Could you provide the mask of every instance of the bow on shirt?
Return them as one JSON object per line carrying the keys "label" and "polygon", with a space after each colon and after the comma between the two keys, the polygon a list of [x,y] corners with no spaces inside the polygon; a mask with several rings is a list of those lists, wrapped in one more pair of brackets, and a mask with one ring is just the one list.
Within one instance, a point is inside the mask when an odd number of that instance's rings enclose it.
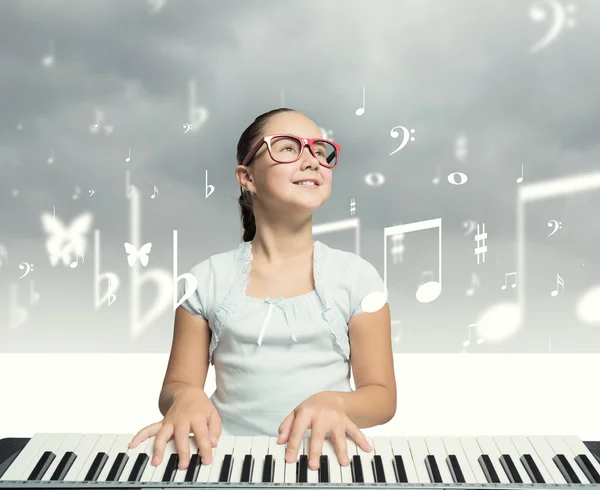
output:
{"label": "bow on shirt", "polygon": [[287,311],[285,307],[281,302],[283,299],[282,295],[278,298],[273,300],[267,297],[264,302],[270,304],[258,338],[257,343],[260,347],[261,346],[268,322],[272,314],[273,306],[279,307],[284,313],[290,334],[291,339],[296,342],[297,340],[295,336]]}

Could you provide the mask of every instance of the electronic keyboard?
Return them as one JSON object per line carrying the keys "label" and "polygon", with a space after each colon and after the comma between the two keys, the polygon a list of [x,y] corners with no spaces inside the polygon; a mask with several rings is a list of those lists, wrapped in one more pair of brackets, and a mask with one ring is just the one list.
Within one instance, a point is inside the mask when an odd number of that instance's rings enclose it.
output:
{"label": "electronic keyboard", "polygon": [[287,463],[284,458],[287,444],[278,444],[276,437],[221,436],[216,447],[212,449],[212,462],[203,466],[195,439],[190,437],[190,461],[187,469],[178,469],[179,458],[173,438],[167,443],[161,463],[155,466],[150,463],[153,456],[154,438],[148,439],[132,449],[127,446],[135,434],[59,434],[39,433],[30,438],[12,438],[0,440],[0,489],[32,488],[80,489],[91,488],[114,489],[188,488],[229,487],[269,487],[285,485],[290,487],[323,486],[341,488],[351,486],[384,486],[396,488],[491,488],[504,489],[542,487],[557,489],[583,485],[600,490],[600,442],[585,442],[576,436],[487,436],[367,437],[373,451],[367,453],[350,438],[346,439],[350,465],[340,466],[331,437],[326,437],[317,470],[308,467],[309,438],[303,439],[296,462]]}

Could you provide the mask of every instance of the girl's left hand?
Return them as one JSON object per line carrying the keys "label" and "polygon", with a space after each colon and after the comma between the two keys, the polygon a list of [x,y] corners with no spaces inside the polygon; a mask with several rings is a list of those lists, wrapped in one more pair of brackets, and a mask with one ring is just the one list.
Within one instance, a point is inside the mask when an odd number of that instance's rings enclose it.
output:
{"label": "girl's left hand", "polygon": [[284,419],[279,428],[278,444],[287,443],[287,449],[285,457],[286,462],[292,463],[297,460],[299,448],[307,429],[311,429],[309,460],[309,467],[314,470],[319,469],[319,461],[327,431],[330,433],[335,448],[339,463],[344,466],[350,463],[347,450],[346,433],[364,450],[369,452],[373,449],[369,444],[366,438],[354,422],[346,415],[343,402],[340,397],[333,392],[320,392],[310,397],[299,405]]}

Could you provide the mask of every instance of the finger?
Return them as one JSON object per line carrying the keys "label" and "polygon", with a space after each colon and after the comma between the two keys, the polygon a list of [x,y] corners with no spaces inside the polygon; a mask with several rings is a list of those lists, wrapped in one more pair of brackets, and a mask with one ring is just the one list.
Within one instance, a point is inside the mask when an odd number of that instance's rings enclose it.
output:
{"label": "finger", "polygon": [[295,415],[293,411],[283,420],[279,428],[279,432],[278,443],[283,444],[288,439],[291,428],[292,427]]}
{"label": "finger", "polygon": [[212,461],[212,450],[209,431],[207,423],[204,417],[199,417],[193,421],[192,427],[195,437],[196,442],[198,446],[202,465],[209,465]]}
{"label": "finger", "polygon": [[190,461],[190,446],[189,437],[190,427],[188,421],[180,424],[176,427],[174,432],[175,436],[175,447],[179,457],[178,469],[187,469]]}
{"label": "finger", "polygon": [[335,448],[336,453],[339,463],[344,466],[350,464],[350,460],[348,454],[347,442],[346,438],[346,434],[342,425],[341,424],[331,429],[330,433],[332,436],[332,441]]}
{"label": "finger", "polygon": [[350,421],[346,425],[345,430],[353,439],[364,451],[369,452],[373,449],[370,445],[365,435],[360,430],[357,425]]}
{"label": "finger", "polygon": [[221,437],[222,431],[222,422],[219,415],[216,409],[210,416],[208,422],[208,432],[210,436],[210,440],[212,447],[216,447],[218,443],[219,438]]}
{"label": "finger", "polygon": [[308,455],[309,455],[309,467],[314,470],[319,469],[320,457],[322,453],[324,440],[326,435],[326,424],[324,419],[318,419],[311,424],[311,432]]}
{"label": "finger", "polygon": [[291,463],[297,461],[300,445],[309,426],[311,421],[311,417],[308,413],[304,415],[298,415],[294,417],[293,423],[288,440],[286,454],[285,458],[286,462]]}
{"label": "finger", "polygon": [[145,427],[138,432],[132,439],[129,444],[129,448],[134,448],[140,443],[147,439],[147,438],[152,437],[156,434],[162,425],[162,421],[150,425]]}
{"label": "finger", "polygon": [[164,424],[158,432],[155,437],[154,444],[154,455],[152,460],[152,464],[156,466],[162,461],[163,456],[165,449],[166,444],[171,437],[173,433],[173,426],[170,424]]}

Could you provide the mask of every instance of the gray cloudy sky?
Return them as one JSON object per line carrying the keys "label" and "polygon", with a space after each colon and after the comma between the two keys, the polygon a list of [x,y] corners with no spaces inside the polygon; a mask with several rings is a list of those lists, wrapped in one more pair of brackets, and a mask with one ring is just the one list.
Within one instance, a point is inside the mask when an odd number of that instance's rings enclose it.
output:
{"label": "gray cloudy sky", "polygon": [[[164,282],[172,276],[174,230],[178,230],[178,274],[213,254],[234,249],[241,239],[234,157],[240,133],[260,114],[283,105],[304,112],[341,145],[340,165],[335,169],[331,200],[314,215],[314,225],[359,217],[361,254],[383,274],[383,227],[442,217],[443,244],[442,295],[433,303],[421,304],[414,298],[422,273],[431,269],[438,279],[436,230],[409,233],[396,241],[404,247],[402,254],[388,254],[388,279],[396,352],[460,352],[470,324],[478,323],[485,344],[469,346],[469,352],[598,352],[600,312],[589,305],[600,303],[599,187],[581,193],[573,184],[568,193],[524,206],[525,254],[521,275],[527,286],[500,290],[506,274],[517,270],[517,189],[538,181],[600,172],[600,54],[600,3],[592,0],[574,2],[505,0],[282,1],[102,0],[1,0],[0,11],[0,246],[0,350],[8,352],[47,351],[168,351],[171,342],[173,313],[170,301],[132,339],[133,271]],[[85,262],[76,268],[50,262],[41,215],[54,215],[69,227],[85,211],[93,216],[89,229],[82,229]],[[115,303],[94,308],[94,262],[99,260],[99,273],[111,271],[120,278]],[[123,243],[153,244],[149,266],[129,268]],[[139,239],[132,237],[131,205],[125,194],[126,171],[140,191]],[[184,134],[190,111],[189,81],[196,85],[196,104],[209,111],[203,125]],[[510,330],[497,304],[516,301],[520,292],[524,322]],[[332,247],[355,251],[354,233],[350,231],[314,236]],[[473,229],[463,224],[485,223],[488,249],[485,262],[477,264]],[[139,291],[140,316],[159,300],[152,278]],[[401,143],[389,134],[398,125],[414,130],[415,140],[390,156]],[[457,159],[455,142],[461,132],[466,138],[466,156]],[[462,171],[469,179],[462,185],[449,184],[447,175]],[[365,177],[374,172],[386,178],[380,186],[366,184]],[[11,321],[18,305],[28,313],[25,322]],[[216,192],[205,199],[205,171]],[[473,295],[466,294],[474,273],[479,282]],[[566,286],[553,298],[558,273]],[[365,86],[366,112],[356,116]],[[19,263],[34,264],[25,278]],[[99,230],[100,251],[94,248],[94,230]],[[551,237],[550,220],[562,225]],[[356,199],[356,215],[350,213],[350,199]],[[524,181],[517,183],[523,163]]]}

